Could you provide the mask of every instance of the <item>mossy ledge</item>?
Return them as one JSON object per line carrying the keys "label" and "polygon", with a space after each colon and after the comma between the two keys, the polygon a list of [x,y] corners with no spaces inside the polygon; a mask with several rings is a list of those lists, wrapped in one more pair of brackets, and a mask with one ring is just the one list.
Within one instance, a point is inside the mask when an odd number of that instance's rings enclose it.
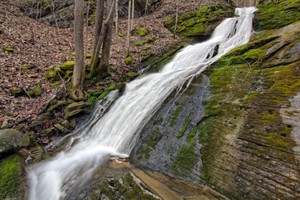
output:
{"label": "mossy ledge", "polygon": [[[300,38],[298,34],[300,30],[300,23],[296,23],[278,30],[260,32],[254,35],[249,43],[233,50],[223,57],[205,72],[210,77],[211,85],[211,95],[205,103],[205,117],[210,119],[210,129],[206,129],[204,137],[201,142],[203,146],[202,151],[203,168],[201,173],[201,177],[221,192],[234,199],[296,199],[300,198],[299,185],[300,176],[299,167],[292,149],[296,145],[291,135],[291,127],[283,123],[279,113],[279,109],[290,106],[289,99],[300,92],[300,74],[298,68],[300,61],[300,52],[294,51],[300,46]],[[205,126],[206,121],[202,121],[199,126]],[[282,190],[276,190],[279,186]]]}
{"label": "mossy ledge", "polygon": [[234,8],[232,7],[221,4],[208,4],[210,5],[201,6],[195,11],[188,12],[183,14],[178,17],[178,24],[179,25],[175,26],[175,16],[173,16],[164,21],[164,26],[168,28],[171,31],[178,34],[189,37],[194,36],[208,36],[212,31],[224,18],[234,16]]}
{"label": "mossy ledge", "polygon": [[19,197],[20,194],[18,193],[21,181],[21,165],[19,159],[17,155],[12,155],[6,158],[5,158],[0,161],[0,199],[15,199],[22,198],[24,197]]}

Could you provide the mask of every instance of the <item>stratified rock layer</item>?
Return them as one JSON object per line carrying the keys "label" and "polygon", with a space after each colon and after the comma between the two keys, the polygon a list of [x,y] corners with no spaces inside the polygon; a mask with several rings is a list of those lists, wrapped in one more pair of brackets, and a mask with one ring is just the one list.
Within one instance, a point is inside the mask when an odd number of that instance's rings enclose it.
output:
{"label": "stratified rock layer", "polygon": [[[190,105],[178,103],[182,97],[175,98],[173,106],[163,106],[159,112],[154,116],[144,130],[132,157],[136,164],[166,173],[171,176],[179,177],[185,180],[200,183],[204,181],[229,197],[235,199],[300,199],[300,173],[299,150],[298,99],[297,95],[300,91],[300,48],[300,23],[298,18],[282,18],[273,23],[267,14],[269,9],[274,7],[284,13],[289,10],[288,16],[298,16],[297,10],[300,6],[300,1],[278,1],[260,1],[259,8],[256,18],[256,27],[262,31],[254,34],[249,43],[233,50],[224,56],[206,71],[205,75],[209,77],[210,93],[204,102],[204,112],[197,122],[193,120],[193,111],[189,118]],[[173,127],[181,127],[170,131],[169,125],[173,121]],[[202,105],[202,99],[199,98],[195,105]],[[193,97],[185,92],[185,96]],[[173,120],[169,113],[173,113]]]}

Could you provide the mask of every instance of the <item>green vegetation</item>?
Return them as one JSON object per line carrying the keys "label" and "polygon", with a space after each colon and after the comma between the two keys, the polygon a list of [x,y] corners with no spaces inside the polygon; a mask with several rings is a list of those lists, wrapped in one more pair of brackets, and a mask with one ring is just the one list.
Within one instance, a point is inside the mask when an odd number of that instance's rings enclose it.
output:
{"label": "green vegetation", "polygon": [[183,176],[187,176],[192,172],[193,168],[196,164],[198,161],[197,155],[195,152],[195,143],[193,144],[186,144],[181,147],[174,162],[172,166],[172,171],[177,174]]}
{"label": "green vegetation", "polygon": [[141,154],[143,158],[149,159],[150,157],[151,152],[155,149],[155,147],[162,137],[162,133],[158,130],[153,130],[150,136],[149,140],[148,140],[141,146],[139,150],[139,154]]}
{"label": "green vegetation", "polygon": [[183,14],[179,16],[178,21],[178,25],[175,31],[175,16],[171,17],[164,21],[164,23],[165,27],[169,28],[172,32],[177,31],[175,32],[185,36],[207,35],[209,31],[213,31],[211,30],[217,25],[215,24],[219,22],[223,19],[234,15],[234,8],[230,7],[220,4],[215,5],[211,4],[212,5],[207,5],[199,7],[197,11],[188,12]]}
{"label": "green vegetation", "polygon": [[[268,152],[261,152],[257,150],[258,154],[271,154],[287,161],[294,161],[293,155],[288,153],[295,144],[291,136],[291,128],[282,123],[282,119],[279,112],[280,108],[289,105],[289,98],[294,96],[299,92],[300,84],[300,75],[297,70],[300,61],[286,62],[292,55],[288,53],[291,48],[300,41],[297,30],[284,33],[280,30],[274,31],[267,30],[254,35],[249,43],[241,46],[233,50],[219,60],[205,72],[210,77],[211,85],[211,97],[205,103],[205,114],[206,118],[198,125],[199,141],[203,146],[202,151],[203,168],[201,173],[204,179],[218,186],[217,179],[214,175],[215,171],[216,159],[223,155],[222,150],[229,136],[242,138],[246,138],[268,147]],[[266,56],[267,52],[272,48],[276,53]],[[277,44],[286,44],[281,46],[276,49]]]}
{"label": "green vegetation", "polygon": [[172,115],[170,122],[170,125],[173,126],[174,126],[181,111],[182,111],[184,104],[185,103],[180,103],[176,108],[173,114]]}
{"label": "green vegetation", "polygon": [[143,28],[138,28],[136,31],[137,35],[141,37],[142,37],[146,36],[149,32],[147,29]]}
{"label": "green vegetation", "polygon": [[63,70],[73,70],[74,68],[75,62],[73,61],[68,61],[60,65],[60,69]]}
{"label": "green vegetation", "polygon": [[129,65],[133,62],[133,58],[131,56],[127,56],[125,59],[125,64],[128,65]]}
{"label": "green vegetation", "polygon": [[185,132],[187,131],[191,121],[191,117],[192,111],[187,118],[186,118],[184,123],[180,131],[177,136],[177,138],[182,138],[180,137],[184,136]]}
{"label": "green vegetation", "polygon": [[31,87],[30,88],[27,92],[27,94],[31,97],[36,97],[41,95],[42,94],[42,90],[40,84],[37,84]]}
{"label": "green vegetation", "polygon": [[16,196],[16,193],[20,185],[20,181],[21,171],[19,159],[17,155],[13,155],[1,161],[0,166],[0,199],[8,199],[12,198]]}
{"label": "green vegetation", "polygon": [[14,48],[10,47],[7,47],[3,49],[6,51],[9,52],[14,52]]}
{"label": "green vegetation", "polygon": [[264,0],[259,2],[261,3],[258,6],[258,10],[255,14],[255,27],[257,30],[274,29],[280,28],[287,25],[300,20],[300,0],[278,0],[274,1]]}

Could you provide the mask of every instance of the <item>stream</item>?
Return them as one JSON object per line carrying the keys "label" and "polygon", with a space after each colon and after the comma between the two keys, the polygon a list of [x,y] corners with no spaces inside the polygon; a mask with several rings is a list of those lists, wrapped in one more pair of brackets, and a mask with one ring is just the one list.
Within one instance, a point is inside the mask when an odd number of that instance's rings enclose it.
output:
{"label": "stream", "polygon": [[127,84],[124,94],[116,100],[107,113],[102,116],[98,121],[93,123],[79,134],[79,136],[73,144],[63,151],[59,153],[54,157],[33,166],[27,169],[30,188],[28,199],[33,200],[53,200],[66,199],[71,192],[82,187],[87,181],[91,179],[94,171],[112,157],[127,158],[134,146],[139,133],[148,121],[159,108],[164,101],[176,88],[181,87],[188,81],[202,72],[208,67],[222,56],[234,48],[249,41],[252,31],[252,24],[253,14],[257,8],[251,7],[248,8],[237,8],[236,13],[237,17],[229,18],[223,21],[215,30],[211,38],[204,42],[188,46],[181,50],[161,71],[143,76]]}

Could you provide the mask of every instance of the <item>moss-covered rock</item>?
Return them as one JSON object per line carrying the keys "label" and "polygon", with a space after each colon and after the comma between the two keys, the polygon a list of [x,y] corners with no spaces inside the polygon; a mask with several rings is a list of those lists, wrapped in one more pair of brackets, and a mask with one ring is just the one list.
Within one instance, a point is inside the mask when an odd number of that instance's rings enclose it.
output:
{"label": "moss-covered rock", "polygon": [[172,31],[181,35],[188,36],[200,36],[209,35],[213,30],[224,18],[229,17],[234,15],[234,11],[233,7],[226,6],[222,4],[210,4],[212,5],[207,5],[199,7],[197,11],[193,11],[185,13],[179,16],[178,23],[177,27],[175,27],[175,16],[171,17],[164,21],[164,25]]}
{"label": "moss-covered rock", "polygon": [[23,197],[18,195],[18,191],[21,184],[21,165],[19,159],[17,155],[12,155],[0,161],[0,199],[18,199]]}
{"label": "moss-covered rock", "polygon": [[60,69],[64,71],[71,70],[73,70],[75,65],[75,62],[73,61],[68,61],[60,65]]}
{"label": "moss-covered rock", "polygon": [[25,94],[24,90],[21,88],[14,87],[9,89],[11,93],[12,96],[17,97],[18,97]]}
{"label": "moss-covered rock", "polygon": [[258,30],[275,29],[280,28],[287,25],[300,20],[300,0],[278,0],[274,1],[274,0],[271,1],[267,0],[261,0],[258,6],[258,10],[255,14],[255,29]]}
{"label": "moss-covered rock", "polygon": [[149,32],[147,29],[143,28],[137,28],[136,31],[137,35],[141,37],[142,37],[146,36]]}
{"label": "moss-covered rock", "polygon": [[9,52],[14,52],[14,48],[12,47],[7,47],[3,49],[6,51]]}
{"label": "moss-covered rock", "polygon": [[36,84],[32,86],[31,86],[27,92],[26,90],[26,94],[30,96],[31,97],[36,97],[41,95],[42,93],[42,89],[40,85],[41,84]]}
{"label": "moss-covered rock", "polygon": [[88,105],[88,103],[82,101],[80,102],[73,102],[66,106],[64,110],[65,112],[65,118],[68,119],[83,112],[84,110]]}
{"label": "moss-covered rock", "polygon": [[93,185],[93,189],[89,194],[87,199],[136,199],[151,200],[155,200],[157,199],[156,195],[152,193],[146,185],[138,179],[132,174],[127,172],[126,174],[119,178],[106,178],[100,181]]}
{"label": "moss-covered rock", "polygon": [[125,64],[128,65],[129,65],[133,62],[133,58],[131,56],[127,56],[125,59]]}
{"label": "moss-covered rock", "polygon": [[16,130],[10,129],[2,129],[4,130],[0,130],[0,154],[14,151],[19,149],[23,147],[27,147],[29,144],[29,140],[28,136],[25,135]]}
{"label": "moss-covered rock", "polygon": [[[300,90],[300,71],[296,69],[300,61],[300,53],[295,51],[300,40],[298,33],[300,29],[300,23],[274,31],[267,31],[255,34],[249,43],[235,49],[223,57],[206,72],[211,81],[211,96],[205,104],[205,111],[207,120],[203,121],[199,124],[203,132],[204,139],[199,141],[203,144],[202,153],[203,166],[201,175],[208,182],[224,193],[235,198],[242,196],[246,199],[279,197],[295,199],[300,195],[296,188],[300,185],[295,181],[300,178],[300,173],[293,169],[296,165],[295,155],[289,151],[296,145],[291,135],[291,128],[283,124],[279,110],[289,105],[289,98],[297,94]],[[269,181],[279,181],[274,186],[290,188],[288,193],[275,190]],[[248,187],[252,184],[259,182],[259,187]],[[281,170],[273,168],[273,164],[279,166]],[[291,175],[298,178],[290,180]],[[252,175],[251,179],[243,179]],[[289,176],[283,171],[289,171]],[[228,166],[222,170],[222,166]],[[263,188],[264,194],[260,193]],[[208,122],[209,127],[205,126]]]}

